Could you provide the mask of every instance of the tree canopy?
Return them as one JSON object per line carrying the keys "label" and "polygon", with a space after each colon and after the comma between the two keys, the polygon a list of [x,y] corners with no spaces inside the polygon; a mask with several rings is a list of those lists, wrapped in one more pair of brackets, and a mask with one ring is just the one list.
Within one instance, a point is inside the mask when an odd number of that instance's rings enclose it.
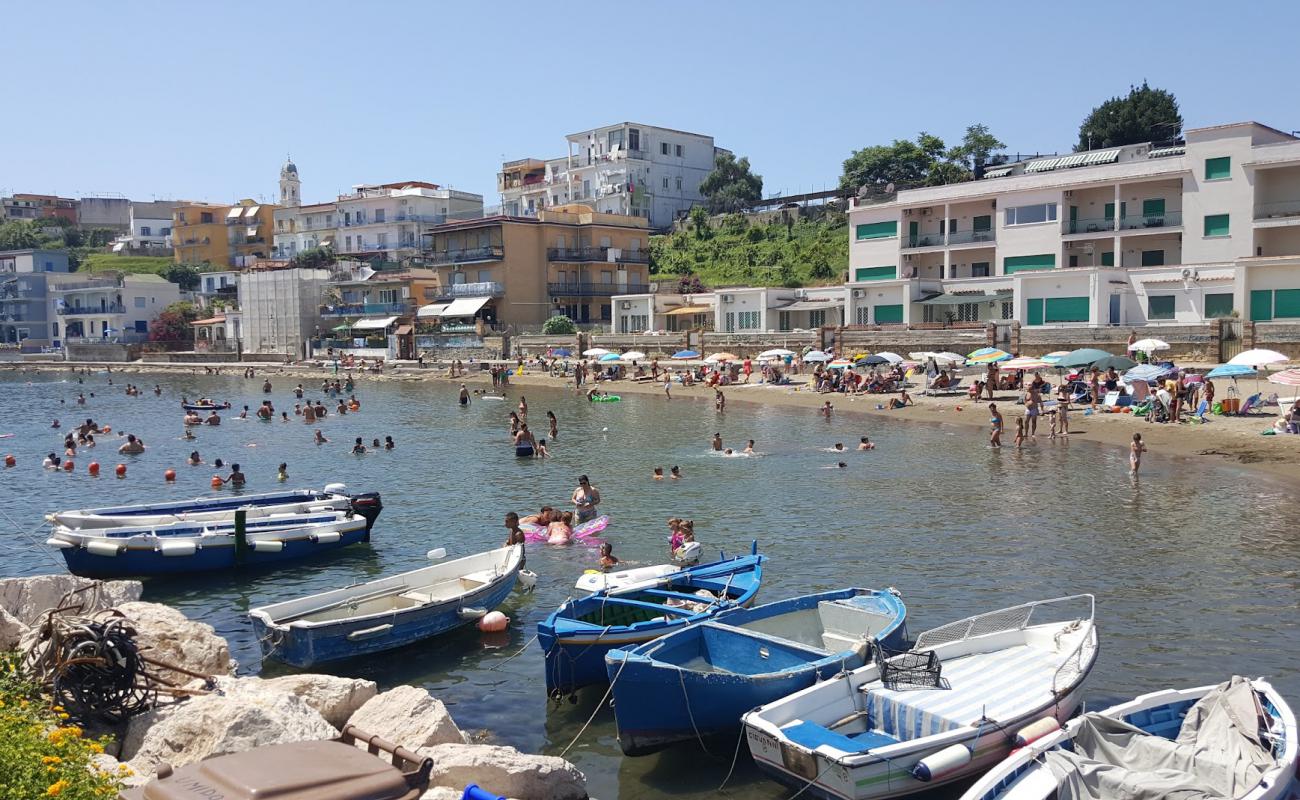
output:
{"label": "tree canopy", "polygon": [[1127,96],[1111,98],[1093,109],[1081,123],[1075,151],[1080,151],[1177,138],[1181,135],[1183,122],[1175,96],[1169,91],[1151,88],[1145,81],[1138,87],[1131,87]]}
{"label": "tree canopy", "polygon": [[149,323],[149,340],[154,342],[177,341],[185,341],[193,338],[192,323],[199,318],[199,310],[192,302],[180,301],[169,305],[161,311],[155,319]]}
{"label": "tree canopy", "polygon": [[200,283],[200,272],[196,265],[184,263],[179,263],[168,267],[163,276],[167,281],[177,284],[182,290],[192,291],[198,288]]}
{"label": "tree canopy", "polygon": [[295,255],[290,259],[292,264],[297,267],[312,268],[323,268],[333,265],[336,260],[334,251],[327,247],[319,247],[305,250]]}
{"label": "tree canopy", "polygon": [[543,333],[549,335],[559,335],[576,333],[577,328],[572,319],[564,315],[554,315],[546,320],[543,324],[542,329]]}
{"label": "tree canopy", "polygon": [[992,134],[986,125],[977,124],[968,126],[961,144],[949,149],[940,137],[922,131],[914,140],[898,139],[888,145],[874,145],[854,151],[844,163],[840,184],[841,189],[853,191],[865,186],[882,187],[892,183],[898,188],[941,185],[971,180],[976,168],[1004,158],[996,153],[1006,146]]}
{"label": "tree canopy", "polygon": [[714,168],[700,184],[700,193],[707,199],[709,212],[714,214],[740,211],[761,200],[763,182],[761,176],[753,174],[748,157],[737,159],[732,153],[721,153],[715,156]]}
{"label": "tree canopy", "polygon": [[36,248],[44,242],[45,238],[35,225],[29,221],[13,220],[0,225],[0,250],[11,250]]}

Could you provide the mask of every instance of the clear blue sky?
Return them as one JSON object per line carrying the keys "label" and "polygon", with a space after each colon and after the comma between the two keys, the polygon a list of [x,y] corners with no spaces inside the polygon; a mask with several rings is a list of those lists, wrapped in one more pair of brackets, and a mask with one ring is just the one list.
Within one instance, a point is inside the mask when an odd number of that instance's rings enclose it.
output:
{"label": "clear blue sky", "polygon": [[717,144],[749,157],[771,195],[833,186],[850,150],[928,131],[954,141],[970,122],[986,123],[1015,152],[1069,150],[1081,119],[1093,106],[1143,80],[1175,92],[1188,127],[1252,119],[1287,130],[1300,129],[1300,62],[1296,55],[1300,2],[1082,3],[752,2],[364,2],[224,2],[213,3],[112,2],[6,3],[4,9],[6,80],[0,87],[7,120],[0,138],[0,190],[83,195],[116,191],[136,199],[179,198],[226,201],[246,196],[274,199],[279,166],[289,151],[302,172],[304,200],[324,201],[355,183],[423,179],[479,193],[495,204],[495,174],[503,158],[560,156],[566,134],[625,119],[715,135]]}

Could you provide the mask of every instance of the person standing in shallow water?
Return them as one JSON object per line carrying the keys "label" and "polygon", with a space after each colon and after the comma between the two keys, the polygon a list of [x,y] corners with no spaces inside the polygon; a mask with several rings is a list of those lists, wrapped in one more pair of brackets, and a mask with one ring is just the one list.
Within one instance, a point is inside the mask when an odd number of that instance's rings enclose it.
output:
{"label": "person standing in shallow water", "polygon": [[1001,448],[1001,436],[1004,424],[1003,415],[998,411],[995,403],[990,403],[988,407],[990,412],[990,422],[991,428],[989,441],[991,447],[997,448]]}
{"label": "person standing in shallow water", "polygon": [[579,477],[579,485],[574,491],[571,499],[575,507],[575,516],[579,524],[597,518],[597,507],[601,500],[599,491],[590,484],[588,476],[584,474]]}

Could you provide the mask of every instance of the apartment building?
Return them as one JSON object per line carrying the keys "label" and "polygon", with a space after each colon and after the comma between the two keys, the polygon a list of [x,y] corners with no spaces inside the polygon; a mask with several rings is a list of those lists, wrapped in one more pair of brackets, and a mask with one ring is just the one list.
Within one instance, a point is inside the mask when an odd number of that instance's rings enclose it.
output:
{"label": "apartment building", "polygon": [[697,330],[744,334],[805,331],[842,326],[847,293],[843,286],[792,288],[779,287],[732,287],[696,294],[654,293],[619,295],[614,298],[616,318],[610,328],[610,333],[633,334]]}
{"label": "apartment building", "polygon": [[78,200],[51,195],[23,193],[16,193],[11,196],[0,198],[0,218],[6,221],[15,220],[24,220],[28,221],[44,218],[60,218],[74,224],[78,223]]}
{"label": "apartment building", "polygon": [[141,252],[153,250],[156,254],[170,249],[173,220],[178,203],[167,201],[154,201],[152,202],[132,202],[129,209],[128,232],[114,240],[111,248],[114,252],[133,251]]}
{"label": "apartment building", "polygon": [[246,267],[271,256],[273,244],[274,213],[278,206],[245,199],[234,205],[226,205],[186,201],[177,203],[173,216],[172,235],[174,258],[177,263],[205,263],[235,267]]}
{"label": "apartment building", "polygon": [[51,346],[58,337],[58,329],[49,299],[48,285],[53,276],[69,273],[69,263],[66,251],[28,249],[22,250],[0,251],[0,344],[19,345],[36,348]]}
{"label": "apartment building", "polygon": [[129,232],[132,207],[132,201],[123,196],[102,196],[100,197],[84,197],[77,201],[77,223],[82,229],[105,228],[121,233]]}
{"label": "apartment building", "polygon": [[479,318],[487,323],[535,327],[554,314],[564,314],[581,324],[613,320],[613,296],[648,290],[648,220],[644,217],[599,213],[584,205],[563,205],[540,211],[534,216],[500,216],[435,225],[425,233],[421,262],[438,272],[439,282],[424,289],[418,319],[468,324]]}
{"label": "apartment building", "polygon": [[436,184],[419,181],[407,181],[394,183],[356,186],[352,193],[339,196],[336,202],[336,220],[338,228],[334,238],[334,248],[340,255],[366,259],[396,261],[419,254],[425,230],[452,220],[482,218],[484,201],[481,195],[444,188]]}
{"label": "apartment building", "polygon": [[884,200],[856,199],[850,210],[850,251],[845,316],[849,325],[1017,320],[1024,325],[1133,325],[1200,322],[1233,315],[1256,321],[1300,318],[1300,139],[1256,122],[1248,122],[1188,130],[1182,146],[1131,145],[997,166],[979,181],[900,191]]}
{"label": "apartment building", "polygon": [[498,190],[502,197],[503,213],[510,216],[532,216],[547,208],[580,203],[602,213],[644,217],[652,228],[665,228],[695,205],[704,202],[698,187],[712,169],[716,155],[726,151],[716,147],[711,136],[628,122],[623,122],[568,135],[566,156],[552,159],[522,159],[504,163],[498,177]]}
{"label": "apartment building", "polygon": [[149,325],[165,307],[180,300],[179,286],[153,274],[74,273],[51,279],[48,288],[54,314],[54,338],[66,342],[103,341],[126,343],[147,341],[149,333]]}

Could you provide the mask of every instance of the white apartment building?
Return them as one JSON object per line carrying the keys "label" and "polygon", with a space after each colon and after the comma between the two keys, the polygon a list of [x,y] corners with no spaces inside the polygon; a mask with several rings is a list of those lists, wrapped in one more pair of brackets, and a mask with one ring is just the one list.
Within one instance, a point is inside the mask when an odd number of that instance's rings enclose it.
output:
{"label": "white apartment building", "polygon": [[174,212],[177,204],[169,201],[155,201],[151,202],[131,202],[129,210],[129,232],[118,237],[113,242],[111,248],[113,252],[121,252],[125,250],[168,250],[173,246],[171,237]]}
{"label": "white apartment building", "polygon": [[504,163],[497,180],[504,214],[511,216],[534,216],[543,208],[574,203],[584,203],[599,212],[646,217],[653,228],[664,228],[703,200],[698,187],[713,168],[715,156],[726,151],[716,147],[711,136],[628,122],[624,122],[567,135],[568,154],[560,158],[545,160],[528,158]]}
{"label": "white apartment building", "polygon": [[775,333],[812,330],[843,325],[847,291],[844,286],[806,288],[752,287],[721,288],[711,292],[685,295],[649,293],[614,296],[612,300],[615,310],[611,333],[636,334],[701,330],[728,333]]}
{"label": "white apartment building", "polygon": [[845,316],[848,325],[1016,320],[1025,325],[1095,326],[1194,323],[1231,315],[1259,322],[1300,319],[1300,139],[1254,121],[1188,130],[1185,145],[1164,148],[1145,144],[1091,151],[995,167],[979,181],[901,191],[884,202],[856,199],[850,210],[850,251]]}
{"label": "white apartment building", "polygon": [[147,274],[93,274],[69,273],[50,280],[48,286],[55,339],[72,342],[85,341],[140,342],[148,339],[150,324],[164,308],[180,300],[180,287],[157,275]]}

